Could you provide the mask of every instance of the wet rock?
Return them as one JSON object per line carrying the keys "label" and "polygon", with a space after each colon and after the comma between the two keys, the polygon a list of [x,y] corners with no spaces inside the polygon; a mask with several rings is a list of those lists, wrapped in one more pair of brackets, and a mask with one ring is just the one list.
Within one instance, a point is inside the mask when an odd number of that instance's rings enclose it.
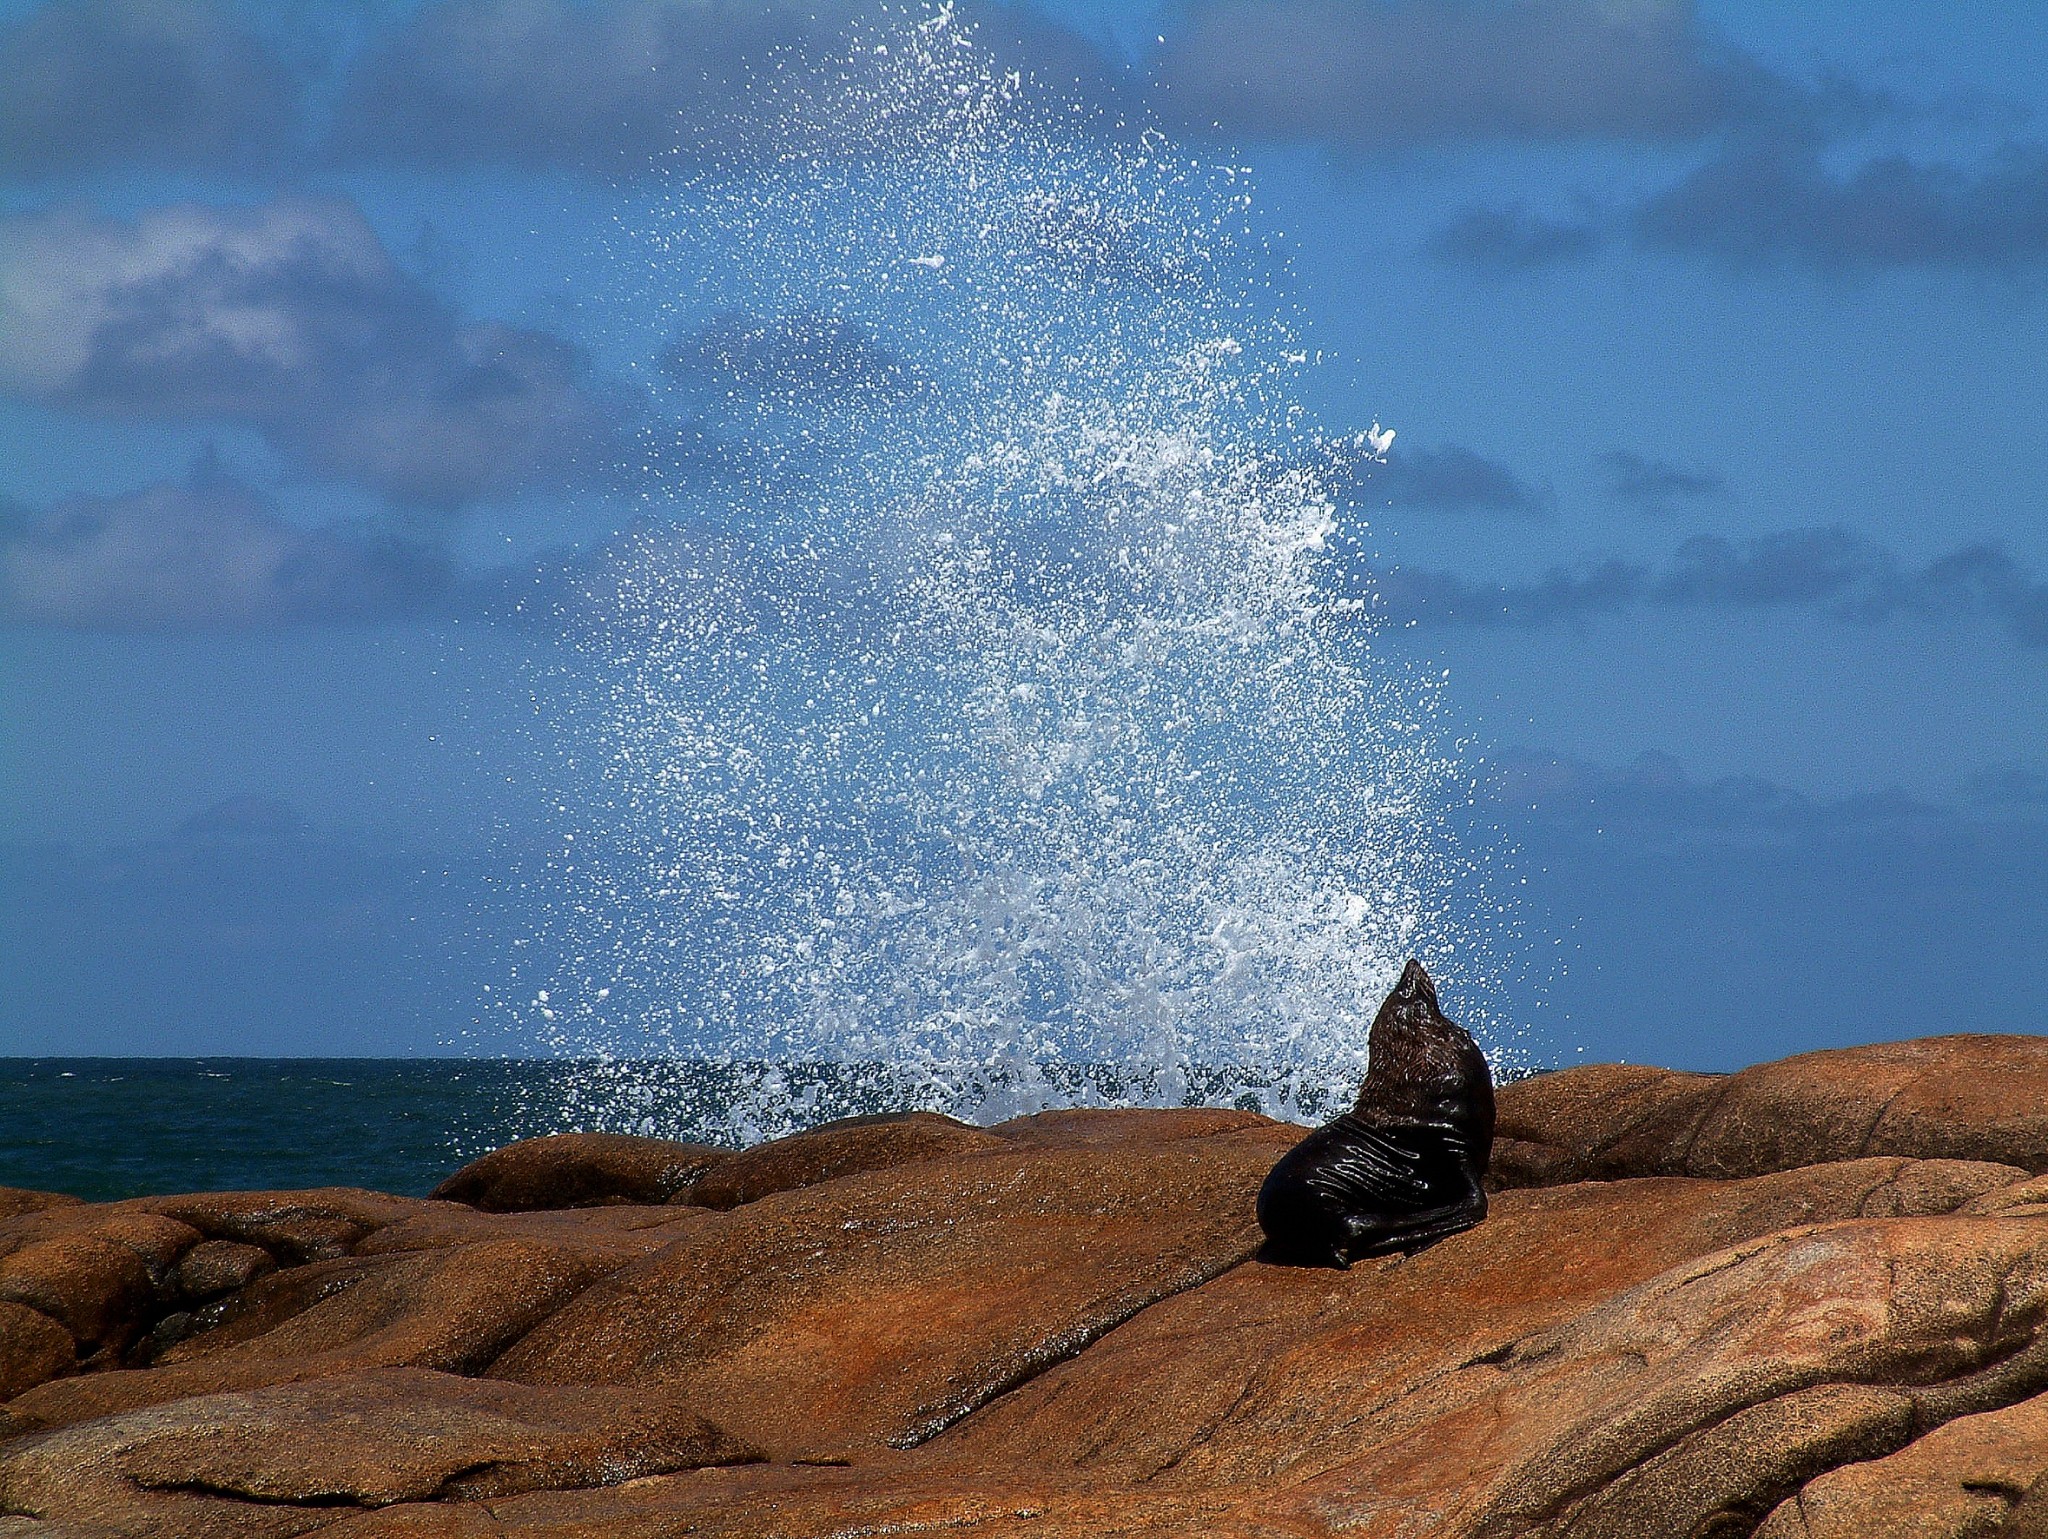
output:
{"label": "wet rock", "polygon": [[917,1112],[842,1119],[797,1134],[757,1145],[725,1159],[696,1182],[685,1200],[703,1207],[728,1210],[777,1192],[793,1190],[844,1177],[923,1161],[1002,1148],[1005,1141],[991,1133],[934,1113]]}
{"label": "wet rock", "polygon": [[731,1152],[704,1145],[653,1138],[597,1133],[566,1133],[519,1141],[482,1156],[441,1183],[431,1196],[492,1212],[574,1208],[614,1204],[659,1204],[682,1198],[703,1175],[729,1159]]}
{"label": "wet rock", "polygon": [[1086,1150],[1000,1150],[870,1172],[759,1199],[614,1275],[550,1318],[490,1368],[491,1374],[531,1383],[689,1383],[729,1429],[782,1457],[917,1443],[1167,1296],[1210,1280],[1247,1257],[1259,1242],[1250,1199],[1291,1131],[1254,1131],[1123,1147],[1108,1161]]}
{"label": "wet rock", "polygon": [[193,1246],[180,1260],[171,1279],[181,1298],[192,1303],[201,1303],[241,1289],[259,1277],[275,1270],[276,1263],[269,1253],[259,1247],[228,1240],[204,1240]]}
{"label": "wet rock", "polygon": [[401,1368],[243,1393],[204,1396],[16,1441],[0,1450],[0,1508],[41,1518],[88,1522],[157,1535],[297,1531],[334,1522],[337,1510],[437,1500],[482,1500],[537,1489],[578,1489],[759,1457],[670,1392],[535,1388]]}

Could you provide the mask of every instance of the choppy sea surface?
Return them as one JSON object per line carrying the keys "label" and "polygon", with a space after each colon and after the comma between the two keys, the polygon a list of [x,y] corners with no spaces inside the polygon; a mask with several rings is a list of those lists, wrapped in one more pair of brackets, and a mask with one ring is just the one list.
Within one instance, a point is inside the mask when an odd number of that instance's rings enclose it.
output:
{"label": "choppy sea surface", "polygon": [[61,1192],[102,1200],[154,1193],[350,1185],[421,1196],[475,1152],[519,1135],[527,1091],[562,1073],[560,1062],[332,1059],[97,1059],[0,1059],[0,1184]]}
{"label": "choppy sea surface", "polygon": [[[568,1130],[621,1131],[686,1138],[733,1125],[729,1112],[772,1076],[800,1125],[845,1115],[914,1108],[916,1081],[874,1065],[789,1065],[462,1059],[0,1059],[0,1185],[64,1192],[99,1201],[149,1194],[347,1185],[422,1196],[467,1160],[513,1139]],[[1113,1070],[1075,1069],[1061,1101],[1096,1104],[1160,1099],[1157,1086],[1125,1084]],[[1230,1094],[1245,1072],[1194,1071],[1178,1099],[1189,1103],[1251,1100]]]}

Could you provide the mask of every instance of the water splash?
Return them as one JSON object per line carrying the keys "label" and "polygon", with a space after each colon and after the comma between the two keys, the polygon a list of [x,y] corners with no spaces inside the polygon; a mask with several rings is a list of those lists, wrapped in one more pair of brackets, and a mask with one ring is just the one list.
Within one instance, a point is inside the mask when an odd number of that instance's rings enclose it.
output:
{"label": "water splash", "polygon": [[562,842],[550,873],[552,971],[530,1004],[543,1043],[581,1061],[545,1121],[733,1138],[777,1133],[837,1111],[913,1103],[986,1119],[1059,1102],[1220,1100],[1306,1115],[1357,1083],[1371,1012],[1409,954],[1424,953],[1466,1000],[1496,985],[1493,953],[1466,926],[1476,873],[1447,826],[1461,782],[1436,733],[1428,687],[1374,667],[1362,602],[1333,596],[1333,453],[1382,454],[1384,429],[1335,445],[1317,438],[1291,397],[1306,356],[1271,285],[1279,264],[1251,230],[1248,174],[1177,153],[1155,135],[1059,123],[1018,76],[992,68],[946,11],[868,37],[804,98],[828,157],[792,152],[715,176],[681,156],[663,209],[618,242],[661,310],[629,321],[669,337],[660,390],[699,430],[647,452],[658,485],[645,526],[591,562],[569,607],[577,660],[541,686],[560,741]]}

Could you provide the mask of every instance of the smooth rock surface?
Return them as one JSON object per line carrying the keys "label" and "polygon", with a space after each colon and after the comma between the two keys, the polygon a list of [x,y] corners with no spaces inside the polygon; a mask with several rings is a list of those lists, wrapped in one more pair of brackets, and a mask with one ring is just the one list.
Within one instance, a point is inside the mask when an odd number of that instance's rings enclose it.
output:
{"label": "smooth rock surface", "polygon": [[956,1120],[924,1111],[897,1115],[843,1119],[800,1134],[764,1143],[729,1158],[695,1184],[685,1199],[699,1206],[728,1210],[778,1192],[795,1190],[838,1178],[950,1156],[978,1153],[1005,1147],[1001,1138]]}
{"label": "smooth rock surface", "polygon": [[0,1402],[13,1397],[28,1389],[73,1369],[77,1353],[74,1338],[60,1323],[36,1310],[17,1303],[0,1302]]}
{"label": "smooth rock surface", "polygon": [[1810,1053],[1720,1077],[1625,1065],[1591,1065],[1532,1078],[1501,1089],[1497,1135],[1516,1144],[1497,1159],[1496,1178],[1508,1186],[1638,1175],[1695,1175],[1724,1179],[1873,1154],[1992,1161],[2048,1174],[2048,1038],[1958,1034]]}
{"label": "smooth rock surface", "polygon": [[870,1172],[758,1200],[611,1276],[545,1322],[490,1367],[493,1375],[534,1383],[691,1383],[733,1432],[784,1458],[917,1443],[1166,1296],[1208,1281],[1250,1256],[1260,1240],[1246,1197],[1297,1130],[1277,1127],[1121,1149],[1112,1163],[1079,1149],[1007,1150]]}
{"label": "smooth rock surface", "polygon": [[152,1534],[207,1534],[236,1524],[261,1507],[275,1508],[280,1532],[333,1522],[332,1509],[436,1500],[477,1500],[539,1489],[576,1489],[760,1457],[691,1409],[679,1396],[667,1392],[540,1389],[408,1369],[333,1377],[285,1387],[184,1399],[156,1409],[121,1414],[0,1446],[0,1509],[38,1517],[88,1509],[97,1521]]}
{"label": "smooth rock surface", "polygon": [[492,1213],[621,1204],[660,1204],[684,1197],[703,1176],[731,1158],[731,1152],[700,1144],[646,1137],[597,1133],[565,1133],[520,1141],[491,1152],[465,1166],[434,1189],[433,1198],[463,1203]]}
{"label": "smooth rock surface", "polygon": [[1600,1065],[1503,1087],[1490,1216],[1427,1250],[1331,1271],[1258,1260],[1252,1194],[1301,1129],[1236,1111],[1060,1111],[983,1130],[919,1116],[828,1127],[729,1157],[731,1206],[670,1201],[502,1210],[340,1189],[21,1205],[0,1226],[0,1539],[256,1539],[316,1532],[342,1539],[806,1539],[884,1533],[1135,1539],[1425,1539],[2048,1539],[2048,1044],[2033,1038],[1952,1037],[1796,1058],[1722,1077]]}
{"label": "smooth rock surface", "polygon": [[1886,1457],[1842,1465],[1816,1478],[1774,1510],[1757,1533],[1757,1539],[1865,1539],[1879,1535],[1910,1539],[1970,1539],[1981,1534],[2016,1539],[2022,1523],[2011,1522],[2015,1510],[2048,1469],[2048,1398],[2034,1398],[2010,1407],[1952,1420]]}

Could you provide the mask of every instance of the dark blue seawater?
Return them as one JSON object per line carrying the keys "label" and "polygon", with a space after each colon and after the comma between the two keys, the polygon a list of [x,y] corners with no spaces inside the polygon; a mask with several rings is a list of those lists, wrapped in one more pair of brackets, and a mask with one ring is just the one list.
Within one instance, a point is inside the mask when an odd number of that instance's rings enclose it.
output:
{"label": "dark blue seawater", "polygon": [[336,1059],[96,1059],[0,1059],[0,1184],[58,1191],[95,1199],[193,1191],[352,1185],[403,1194],[422,1195],[474,1153],[531,1130],[519,1126],[530,1088],[564,1071],[561,1062]]}
{"label": "dark blue seawater", "polygon": [[[476,1154],[522,1137],[567,1130],[633,1132],[733,1143],[848,1115],[934,1106],[920,1080],[878,1064],[708,1064],[683,1060],[599,1064],[570,1060],[0,1058],[0,1185],[67,1192],[98,1201],[148,1194],[347,1185],[421,1196]],[[1247,1071],[1194,1070],[1164,1096],[1152,1076],[1098,1066],[1068,1066],[1046,1072],[1055,1104],[1260,1104],[1244,1093]],[[785,1105],[778,1126],[735,1133],[726,1113],[755,1099],[769,1075]],[[1311,1121],[1327,1109],[1316,1103],[1290,1114]]]}

